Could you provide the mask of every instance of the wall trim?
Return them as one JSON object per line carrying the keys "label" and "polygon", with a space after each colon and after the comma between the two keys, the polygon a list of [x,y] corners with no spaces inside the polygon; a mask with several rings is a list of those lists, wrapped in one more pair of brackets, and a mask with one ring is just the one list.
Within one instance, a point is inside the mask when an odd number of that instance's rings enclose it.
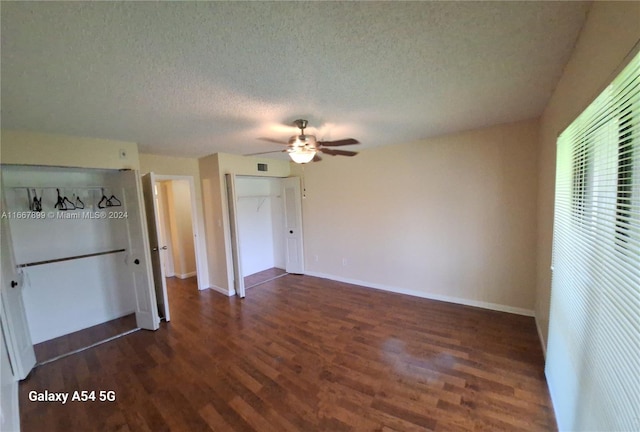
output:
{"label": "wall trim", "polygon": [[231,292],[230,292],[226,289],[213,285],[212,285],[208,288],[210,289],[220,293],[228,297],[230,297],[235,294],[235,291]]}
{"label": "wall trim", "polygon": [[473,300],[434,294],[408,289],[374,283],[317,272],[306,271],[306,275],[342,282],[385,291],[408,295],[427,299],[441,301],[503,312],[526,316],[535,317],[534,311],[532,310],[494,303]]}
{"label": "wall trim", "polygon": [[546,344],[538,321],[537,316],[534,315],[536,327],[540,341],[544,357],[546,361],[546,358],[547,353],[546,350]]}
{"label": "wall trim", "polygon": [[191,272],[183,274],[176,274],[174,275],[180,279],[186,279],[197,275],[197,273],[198,272],[194,271],[192,272]]}

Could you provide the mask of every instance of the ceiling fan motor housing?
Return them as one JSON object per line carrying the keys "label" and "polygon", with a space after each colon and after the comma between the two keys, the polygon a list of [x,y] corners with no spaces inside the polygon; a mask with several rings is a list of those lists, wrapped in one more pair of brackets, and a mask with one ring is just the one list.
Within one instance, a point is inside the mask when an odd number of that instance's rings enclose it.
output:
{"label": "ceiling fan motor housing", "polygon": [[317,141],[315,136],[302,134],[297,136],[293,136],[290,140],[290,144],[294,147],[298,147],[317,148]]}
{"label": "ceiling fan motor housing", "polygon": [[308,123],[308,121],[304,119],[298,119],[294,121],[294,123],[298,128],[302,130],[306,128]]}

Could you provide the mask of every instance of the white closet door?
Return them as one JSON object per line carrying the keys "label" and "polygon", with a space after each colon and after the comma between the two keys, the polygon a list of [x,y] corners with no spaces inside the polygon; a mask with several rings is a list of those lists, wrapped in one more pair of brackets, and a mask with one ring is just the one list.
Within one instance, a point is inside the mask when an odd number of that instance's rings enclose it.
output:
{"label": "white closet door", "polygon": [[283,191],[285,215],[285,240],[286,262],[286,269],[287,273],[300,274],[304,274],[303,234],[302,229],[302,215],[301,194],[300,177],[291,177],[283,179]]}
{"label": "white closet door", "polygon": [[13,374],[12,367],[7,347],[3,333],[0,330],[0,430],[7,431],[20,431],[19,399],[18,392],[19,384],[16,378]]}
{"label": "white closet door", "polygon": [[155,174],[151,172],[142,176],[142,183],[143,189],[147,224],[150,246],[150,255],[156,296],[160,313],[166,321],[170,321],[170,316],[169,305],[164,268],[161,257],[161,251],[167,249],[167,246],[161,242],[159,213],[155,191]]}
{"label": "white closet door", "polygon": [[225,174],[226,179],[227,195],[229,211],[230,230],[234,280],[234,288],[237,295],[241,298],[245,298],[245,287],[242,269],[239,234],[237,215],[237,197],[235,183],[235,174]]}
{"label": "white closet door", "polygon": [[129,249],[127,253],[127,264],[130,270],[136,299],[136,320],[138,327],[150,330],[155,330],[159,328],[159,319],[151,263],[150,250],[141,186],[138,171],[124,171],[118,174],[122,183],[125,200],[124,210],[126,215],[129,239]]}
{"label": "white closet door", "polygon": [[[36,360],[25,311],[22,294],[22,276],[17,274],[14,258],[8,221],[5,217],[0,219],[1,266],[0,307],[0,321],[13,371],[13,375],[18,379],[24,379],[35,365]],[[5,210],[4,199],[0,212]]]}

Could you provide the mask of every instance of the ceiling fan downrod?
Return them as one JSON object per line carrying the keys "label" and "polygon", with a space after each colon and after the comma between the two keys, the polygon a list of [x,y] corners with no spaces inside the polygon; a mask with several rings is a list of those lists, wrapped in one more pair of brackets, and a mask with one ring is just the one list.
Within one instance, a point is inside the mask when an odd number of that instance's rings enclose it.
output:
{"label": "ceiling fan downrod", "polygon": [[301,135],[304,135],[304,129],[307,127],[308,121],[304,119],[298,119],[294,121],[294,123],[301,131]]}

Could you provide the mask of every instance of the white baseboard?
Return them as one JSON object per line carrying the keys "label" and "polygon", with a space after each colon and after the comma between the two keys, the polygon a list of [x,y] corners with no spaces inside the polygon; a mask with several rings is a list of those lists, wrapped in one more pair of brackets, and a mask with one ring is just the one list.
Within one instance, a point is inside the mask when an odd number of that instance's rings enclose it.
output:
{"label": "white baseboard", "polygon": [[196,271],[195,271],[184,274],[175,274],[176,277],[180,279],[186,279],[197,275]]}
{"label": "white baseboard", "polygon": [[542,331],[539,324],[537,317],[534,316],[535,320],[536,327],[540,341],[543,353],[543,355],[546,361],[546,343],[544,338],[543,337]]}
{"label": "white baseboard", "polygon": [[212,286],[209,286],[209,289],[216,291],[226,296],[230,297],[234,295],[236,291],[230,292],[226,289],[214,285],[210,285]]}
{"label": "white baseboard", "polygon": [[409,295],[423,298],[476,307],[497,311],[511,313],[519,315],[534,317],[535,315],[533,310],[515,307],[499,304],[441,295],[429,293],[369,282],[316,272],[311,272],[307,271],[305,274],[326,279],[337,281],[385,291]]}

